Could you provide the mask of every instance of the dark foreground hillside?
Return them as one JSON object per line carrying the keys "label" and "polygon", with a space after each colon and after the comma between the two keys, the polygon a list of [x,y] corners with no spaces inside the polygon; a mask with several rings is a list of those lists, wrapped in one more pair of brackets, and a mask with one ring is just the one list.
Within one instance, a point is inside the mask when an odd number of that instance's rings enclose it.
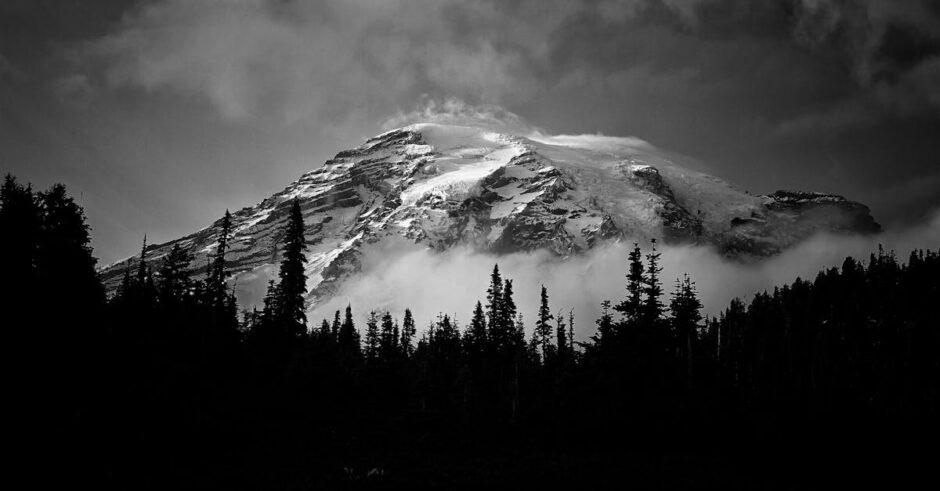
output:
{"label": "dark foreground hillside", "polygon": [[526,325],[515,307],[512,281],[495,267],[469,324],[459,327],[445,314],[430,326],[416,326],[409,311],[399,320],[384,312],[372,312],[365,326],[355,325],[351,307],[329,319],[305,319],[303,221],[296,206],[286,227],[279,281],[271,284],[262,310],[239,313],[225,278],[226,244],[221,242],[205,276],[188,274],[191,258],[178,248],[157,262],[138,261],[126,270],[119,293],[107,299],[97,277],[82,211],[59,185],[39,194],[7,177],[0,193],[0,254],[9,265],[3,276],[2,310],[16,466],[38,487],[54,482],[109,488],[296,489],[513,486],[521,488],[548,487],[802,489],[879,485],[901,487],[935,475],[940,397],[940,255],[916,250],[902,260],[884,251],[755,296],[748,304],[735,299],[718,318],[702,318],[694,284],[688,277],[665,289],[654,245],[644,252],[637,246],[624,261],[625,291],[612,292],[592,339],[574,339],[574,314],[553,311],[545,290],[539,315]]}

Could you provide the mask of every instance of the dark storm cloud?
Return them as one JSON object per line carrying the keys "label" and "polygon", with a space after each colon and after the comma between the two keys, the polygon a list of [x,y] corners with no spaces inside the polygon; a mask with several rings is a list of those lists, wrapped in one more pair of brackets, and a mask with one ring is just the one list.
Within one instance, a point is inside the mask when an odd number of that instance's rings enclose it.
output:
{"label": "dark storm cloud", "polygon": [[[555,133],[635,135],[658,146],[701,158],[712,172],[759,193],[783,187],[833,191],[870,204],[881,221],[913,220],[940,204],[940,142],[940,8],[932,0],[383,0],[325,0],[305,2],[277,0],[172,0],[85,2],[6,1],[0,9],[0,75],[3,79],[1,124],[39,146],[69,146],[75,137],[49,142],[44,129],[26,135],[18,121],[32,121],[33,128],[64,127],[60,134],[79,134],[91,161],[102,162],[99,176],[118,175],[142,188],[152,187],[154,197],[143,209],[173,208],[161,218],[168,239],[208,222],[223,210],[262,198],[337,151],[379,131],[384,124],[416,117],[523,116],[511,124]],[[0,134],[5,160],[29,158],[55,176],[56,164],[38,160],[68,155],[68,151],[12,149],[18,141]],[[116,222],[142,221],[137,236],[156,227],[144,218],[109,209]],[[165,185],[178,179],[194,187],[167,190]],[[217,175],[226,175],[224,192],[219,190]]]}

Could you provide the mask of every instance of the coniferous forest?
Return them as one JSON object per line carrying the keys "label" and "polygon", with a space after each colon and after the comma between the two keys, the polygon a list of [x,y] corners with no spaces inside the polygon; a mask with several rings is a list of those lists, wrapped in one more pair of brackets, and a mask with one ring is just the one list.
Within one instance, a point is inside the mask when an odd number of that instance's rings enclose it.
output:
{"label": "coniferous forest", "polygon": [[[182,248],[152,263],[143,254],[127,268],[119,289],[108,295],[98,278],[83,210],[60,184],[39,192],[7,175],[0,192],[0,255],[8,263],[3,275],[3,319],[14,450],[25,462],[38,463],[33,482],[91,483],[99,488],[294,489],[507,487],[808,489],[880,484],[898,487],[935,474],[940,410],[940,257],[935,250],[914,250],[900,257],[884,249],[765,292],[754,292],[747,302],[735,299],[717,317],[704,317],[693,278],[663,279],[656,245],[634,246],[623,262],[624,288],[601,300],[604,314],[597,320],[554,309],[551,292],[542,287],[537,318],[523,318],[516,306],[511,272],[493,268],[488,289],[466,303],[473,316],[462,326],[445,313],[429,326],[417,325],[410,310],[400,318],[356,304],[328,319],[307,319],[303,216],[295,201],[280,246],[283,259],[260,308],[240,312],[226,274],[227,233],[223,233],[210,265],[196,265]],[[353,320],[368,312],[365,325]]]}

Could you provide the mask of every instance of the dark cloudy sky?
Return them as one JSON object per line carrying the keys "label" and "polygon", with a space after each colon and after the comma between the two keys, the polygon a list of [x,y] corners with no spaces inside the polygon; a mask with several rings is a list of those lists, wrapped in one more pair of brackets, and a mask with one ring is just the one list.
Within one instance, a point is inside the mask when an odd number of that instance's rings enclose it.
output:
{"label": "dark cloudy sky", "polygon": [[215,0],[4,0],[0,5],[0,169],[44,188],[54,181],[65,182],[84,205],[94,230],[96,253],[107,263],[135,251],[144,232],[156,241],[168,240],[206,225],[225,210],[258,202],[340,150],[378,132],[389,120],[452,98],[474,107],[503,108],[546,132],[635,135],[657,146],[701,159],[711,172],[755,193],[790,187],[835,192],[869,204],[880,221],[891,227],[916,221],[940,203],[940,0],[539,0],[523,1],[415,0],[232,1]]}

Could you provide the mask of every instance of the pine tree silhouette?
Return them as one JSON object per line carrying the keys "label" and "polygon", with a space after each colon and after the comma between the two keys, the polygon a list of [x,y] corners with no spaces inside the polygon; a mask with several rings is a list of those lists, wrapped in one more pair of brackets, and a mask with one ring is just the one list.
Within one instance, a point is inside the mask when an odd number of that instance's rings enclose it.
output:
{"label": "pine tree silhouette", "polygon": [[661,300],[662,293],[662,287],[659,275],[663,269],[659,264],[659,260],[661,255],[656,248],[656,239],[651,239],[651,251],[646,255],[647,263],[645,267],[645,273],[643,277],[643,293],[645,297],[641,308],[644,321],[649,324],[654,324],[661,318],[664,311],[664,306]]}
{"label": "pine tree silhouette", "polygon": [[278,319],[292,335],[298,338],[306,334],[306,319],[305,296],[307,292],[305,267],[306,257],[304,253],[307,249],[302,211],[298,200],[294,199],[291,203],[283,241],[283,258],[280,265],[278,290]]}
{"label": "pine tree silhouette", "polygon": [[467,342],[467,348],[472,358],[478,359],[483,353],[487,344],[487,330],[485,314],[481,302],[477,301],[472,315],[467,334],[465,338]]}
{"label": "pine tree silhouette", "polygon": [[487,290],[487,301],[486,308],[488,320],[488,340],[496,347],[500,346],[499,343],[502,338],[501,328],[504,326],[503,321],[503,283],[502,278],[499,272],[498,265],[495,265],[491,274],[491,280],[489,288]]}
{"label": "pine tree silhouette", "polygon": [[550,322],[554,317],[551,313],[548,301],[548,295],[546,287],[542,284],[540,295],[540,304],[533,334],[533,343],[538,347],[543,363],[547,363],[553,354],[552,337],[552,328]]}
{"label": "pine tree silhouette", "polygon": [[401,335],[401,348],[405,357],[411,357],[414,352],[414,339],[416,332],[415,322],[411,310],[406,308],[403,317]]}
{"label": "pine tree silhouette", "polygon": [[556,341],[557,353],[561,362],[563,363],[567,361],[569,345],[568,340],[567,326],[565,322],[563,313],[560,311],[554,316],[556,323],[555,329],[556,333]]}
{"label": "pine tree silhouette", "polygon": [[626,321],[632,322],[637,320],[641,312],[643,305],[644,286],[646,283],[645,267],[642,261],[642,252],[638,243],[635,242],[631,251],[628,256],[628,267],[626,287],[626,295],[625,299],[614,307],[614,310],[621,313]]}
{"label": "pine tree silhouette", "polygon": [[517,348],[515,341],[515,334],[514,323],[517,312],[517,308],[513,298],[513,287],[512,280],[507,278],[504,281],[502,293],[501,308],[499,316],[499,324],[498,329],[499,335],[495,340],[498,346],[513,351]]}
{"label": "pine tree silhouette", "polygon": [[675,288],[670,303],[671,323],[676,335],[678,357],[684,368],[686,381],[691,381],[693,366],[693,349],[699,324],[702,319],[701,312],[702,305],[698,298],[694,285],[689,276],[685,275],[681,281],[677,278]]}
{"label": "pine tree silhouette", "polygon": [[340,350],[347,361],[348,362],[353,362],[359,359],[361,355],[360,346],[360,335],[356,329],[352,314],[352,308],[349,304],[345,311],[344,321],[340,327],[338,335],[338,342]]}
{"label": "pine tree silhouette", "polygon": [[378,323],[378,318],[375,311],[371,311],[366,323],[366,330],[364,346],[366,361],[373,365],[377,363],[379,359],[380,337]]}
{"label": "pine tree silhouette", "polygon": [[228,248],[228,242],[230,238],[232,222],[230,213],[227,209],[221,221],[219,235],[215,251],[211,256],[212,260],[209,266],[206,282],[206,292],[208,296],[208,303],[218,309],[224,308],[224,304],[227,296],[227,291],[226,280],[228,275],[226,271],[226,255]]}

